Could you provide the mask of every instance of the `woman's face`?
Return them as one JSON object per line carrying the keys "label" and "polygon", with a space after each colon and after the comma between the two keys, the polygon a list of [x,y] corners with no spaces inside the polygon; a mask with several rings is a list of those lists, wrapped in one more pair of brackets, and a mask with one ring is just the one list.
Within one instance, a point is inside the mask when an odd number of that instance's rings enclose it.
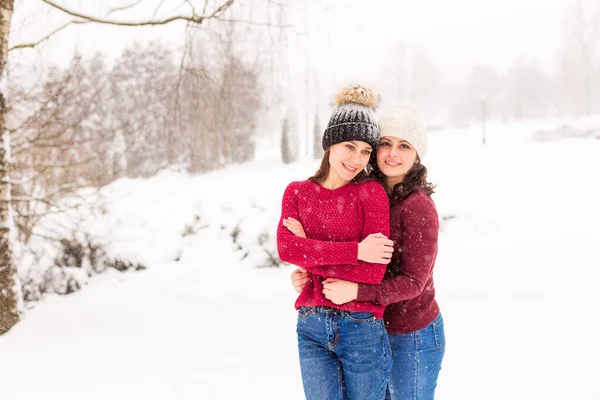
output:
{"label": "woman's face", "polygon": [[377,154],[377,163],[380,170],[389,179],[389,184],[394,185],[402,181],[408,172],[413,166],[417,159],[417,152],[411,144],[404,140],[399,138],[388,136],[382,136]]}
{"label": "woman's face", "polygon": [[357,174],[367,166],[371,154],[373,150],[371,146],[365,142],[359,141],[346,141],[331,146],[329,158],[330,170],[330,175],[334,174],[333,178],[338,178],[346,182],[348,182],[355,178]]}

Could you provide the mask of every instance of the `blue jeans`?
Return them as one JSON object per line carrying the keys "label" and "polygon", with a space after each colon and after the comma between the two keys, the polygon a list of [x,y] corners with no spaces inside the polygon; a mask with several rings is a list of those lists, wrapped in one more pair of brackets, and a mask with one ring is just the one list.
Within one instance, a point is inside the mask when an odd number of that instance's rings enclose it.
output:
{"label": "blue jeans", "polygon": [[370,312],[349,312],[327,307],[299,307],[297,329],[300,364],[306,400],[332,400],[384,400],[391,363],[391,356],[386,332],[382,319],[376,319]]}
{"label": "blue jeans", "polygon": [[433,322],[425,328],[408,334],[388,334],[392,353],[393,363],[386,400],[433,400],[438,377],[445,350],[445,339],[443,321],[440,313]]}

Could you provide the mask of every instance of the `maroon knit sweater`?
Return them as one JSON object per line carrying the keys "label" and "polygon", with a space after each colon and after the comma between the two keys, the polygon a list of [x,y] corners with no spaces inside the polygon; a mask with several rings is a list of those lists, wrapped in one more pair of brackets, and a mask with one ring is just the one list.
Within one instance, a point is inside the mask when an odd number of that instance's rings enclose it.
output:
{"label": "maroon knit sweater", "polygon": [[427,327],[437,316],[440,310],[436,301],[432,274],[438,247],[439,220],[433,200],[421,190],[393,203],[390,219],[391,233],[390,239],[394,241],[394,252],[384,280],[377,285],[359,283],[357,300],[361,302],[370,302],[386,306],[384,318],[388,332],[395,334],[409,333]]}
{"label": "maroon knit sweater", "polygon": [[[308,180],[289,184],[283,195],[281,219],[277,231],[277,243],[280,260],[305,268],[309,273],[310,281],[305,287],[295,303],[297,309],[301,306],[327,306],[349,311],[370,311],[378,318],[382,318],[385,306],[371,302],[351,302],[341,305],[337,305],[326,299],[323,293],[322,281],[328,277],[372,284],[380,283],[386,271],[386,264],[369,263],[357,260],[358,243],[370,234],[380,232],[389,237],[389,202],[385,191],[381,185],[374,181],[367,181],[359,184],[349,183],[332,191],[312,181]],[[297,237],[282,225],[283,218],[291,217],[300,221],[308,238]]]}

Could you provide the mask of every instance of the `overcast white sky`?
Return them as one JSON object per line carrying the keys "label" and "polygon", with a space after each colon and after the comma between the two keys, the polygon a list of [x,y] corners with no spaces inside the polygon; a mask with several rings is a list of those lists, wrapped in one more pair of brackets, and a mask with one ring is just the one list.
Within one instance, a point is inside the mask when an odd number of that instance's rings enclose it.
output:
{"label": "overcast white sky", "polygon": [[[269,129],[275,129],[286,109],[295,109],[305,127],[298,130],[308,132],[309,120],[316,107],[324,109],[330,96],[343,84],[353,81],[372,86],[391,101],[398,101],[380,86],[386,73],[385,69],[400,43],[407,43],[424,48],[435,63],[437,72],[448,82],[462,82],[475,64],[486,64],[500,70],[508,68],[518,59],[536,60],[548,70],[552,69],[555,53],[563,45],[566,14],[575,0],[297,0],[295,5],[287,9],[292,13],[288,20],[296,25],[287,29],[289,39],[287,72],[268,71],[266,78],[276,85],[262,94],[276,98],[280,115],[274,110]],[[76,49],[87,55],[100,51],[106,54],[109,63],[120,55],[124,47],[136,41],[160,40],[181,47],[184,37],[184,23],[156,27],[120,27],[92,24],[69,27],[35,50],[22,50],[9,54],[12,61],[42,70],[49,62],[67,65]],[[11,45],[36,40],[68,21],[69,17],[36,0],[18,0],[12,28]],[[161,4],[157,17],[183,12],[184,0],[144,0],[133,9],[112,15],[112,19],[145,20],[152,18],[157,5]],[[108,9],[133,3],[137,0],[55,0],[61,4],[91,15],[104,16]],[[256,12],[267,3],[263,0],[235,0],[234,7],[248,5]],[[267,20],[267,15],[252,15],[253,22]],[[201,8],[205,0],[189,0]],[[33,74],[21,72],[27,80]],[[399,95],[390,85],[388,92]],[[257,51],[253,42],[250,52]],[[577,0],[585,2],[595,2],[600,0]],[[276,0],[274,4],[288,1]],[[280,78],[287,73],[287,79]]]}
{"label": "overcast white sky", "polygon": [[368,1],[353,1],[353,7],[345,9],[346,16],[338,19],[341,25],[336,32],[334,41],[339,52],[352,52],[358,45],[366,51],[371,47],[375,48],[375,59],[388,51],[395,41],[403,41],[424,46],[438,66],[469,66],[475,64],[488,64],[500,69],[508,68],[517,58],[534,59],[549,67],[556,51],[562,44],[565,15],[569,0],[451,0],[422,0],[418,1],[402,0],[391,1],[372,0]]}
{"label": "overcast white sky", "polygon": [[[388,50],[391,43],[398,41],[417,43],[425,46],[436,63],[464,65],[482,62],[504,68],[518,56],[534,58],[546,64],[551,61],[555,51],[562,41],[564,16],[569,0],[371,0],[338,0],[329,2],[332,6],[316,22],[314,16],[325,7],[318,0],[306,0],[311,12],[309,19],[315,24],[324,24],[331,32],[329,45],[340,58],[336,63],[338,67],[352,60],[348,69],[372,64]],[[176,26],[148,28],[130,28],[87,26],[77,26],[69,28],[57,36],[41,50],[58,63],[68,59],[77,45],[83,51],[101,50],[111,58],[117,57],[125,43],[151,38],[178,41],[181,24]],[[17,4],[12,43],[34,39],[69,19],[56,13],[47,14],[48,7],[38,0],[21,0]],[[60,3],[99,16],[110,6],[129,4],[134,0],[61,0]],[[151,16],[159,0],[144,0],[133,16],[127,18]],[[168,12],[181,4],[182,0],[165,0],[162,10]],[[320,37],[311,38],[311,47],[324,45],[324,38]],[[370,53],[369,57],[364,56],[365,52]]]}

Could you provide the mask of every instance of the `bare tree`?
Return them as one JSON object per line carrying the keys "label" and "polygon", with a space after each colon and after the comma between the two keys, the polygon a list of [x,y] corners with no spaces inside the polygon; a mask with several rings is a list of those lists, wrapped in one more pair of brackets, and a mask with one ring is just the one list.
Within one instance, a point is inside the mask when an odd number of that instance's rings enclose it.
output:
{"label": "bare tree", "polygon": [[[0,149],[0,288],[0,334],[7,332],[19,319],[19,313],[18,306],[20,302],[19,286],[15,267],[12,259],[11,242],[12,227],[13,221],[11,213],[10,156],[10,144],[9,135],[6,129],[6,85],[5,68],[8,58],[8,46],[12,16],[14,9],[14,0],[0,0],[0,129],[3,145]],[[49,0],[40,0],[45,3],[73,17],[73,23],[97,23],[124,26],[135,26],[164,25],[174,21],[183,20],[196,24],[201,24],[207,20],[220,18],[226,10],[230,8],[235,0],[225,0],[210,12],[206,13],[206,6],[201,15],[192,5],[189,15],[179,15],[161,19],[154,19],[135,21],[123,21],[93,16],[83,12],[75,11],[59,5]],[[47,40],[52,34],[46,36],[43,40]],[[15,48],[22,48],[28,46],[22,45]],[[27,47],[35,47],[36,43]]]}
{"label": "bare tree", "polygon": [[182,66],[177,107],[181,113],[180,130],[187,143],[188,164],[191,172],[200,172],[222,167],[232,163],[247,161],[254,155],[254,143],[253,139],[257,124],[258,112],[262,105],[260,85],[258,80],[259,72],[256,58],[250,57],[244,51],[244,44],[253,32],[237,25],[213,26],[201,32],[194,32],[194,27],[190,27],[186,59]]}
{"label": "bare tree", "polygon": [[282,160],[284,164],[288,164],[294,162],[294,154],[292,150],[290,134],[290,128],[289,119],[286,117],[283,121],[282,126],[280,147],[281,151]]}
{"label": "bare tree", "polygon": [[95,152],[88,150],[101,142],[102,137],[90,136],[86,122],[94,112],[98,95],[88,68],[79,55],[75,55],[69,68],[65,71],[52,67],[47,80],[34,90],[26,90],[14,84],[11,90],[20,101],[16,103],[11,102],[9,112],[11,123],[8,128],[12,141],[12,182],[16,182],[12,189],[16,221],[20,240],[27,243],[35,225],[54,200],[74,191],[89,183],[91,169],[86,167],[94,158]]}
{"label": "bare tree", "polygon": [[313,138],[313,158],[317,159],[321,159],[323,155],[322,140],[323,132],[322,132],[320,120],[318,110],[314,114]]}
{"label": "bare tree", "polygon": [[589,115],[597,110],[595,103],[600,101],[600,71],[598,67],[600,60],[600,7],[596,1],[577,0],[572,7],[566,23],[567,29],[564,48],[558,53],[559,59],[560,98],[562,109],[579,114]]}
{"label": "bare tree", "polygon": [[105,159],[113,165],[102,167],[103,171],[112,170],[108,179],[110,183],[112,176],[123,175],[130,177],[150,176],[166,166],[173,156],[171,146],[172,132],[175,128],[170,107],[176,82],[176,71],[172,51],[159,43],[153,43],[142,45],[138,43],[126,48],[109,75],[109,103],[108,118],[112,123],[112,130],[103,134],[110,135],[110,145],[107,149],[108,153]]}
{"label": "bare tree", "polygon": [[9,134],[6,129],[6,80],[4,71],[8,58],[8,44],[11,20],[14,9],[14,0],[0,0],[0,133],[2,137],[2,148],[0,148],[0,335],[8,331],[19,319],[19,285],[16,268],[12,259],[11,237],[12,231],[11,200],[10,169],[10,141]]}
{"label": "bare tree", "polygon": [[547,116],[552,110],[551,100],[553,96],[554,85],[550,78],[545,74],[537,63],[530,61],[518,60],[507,73],[503,81],[502,90],[503,97],[501,103],[503,117],[510,119],[517,120],[529,118],[541,118]]}
{"label": "bare tree", "polygon": [[198,66],[192,66],[186,69],[181,79],[181,83],[177,98],[177,108],[180,114],[178,120],[179,130],[186,147],[186,160],[192,173],[216,168],[213,164],[217,161],[221,152],[219,146],[219,139],[215,131],[215,113],[210,111],[215,108],[216,95],[218,91],[218,83],[212,73],[206,67]]}

